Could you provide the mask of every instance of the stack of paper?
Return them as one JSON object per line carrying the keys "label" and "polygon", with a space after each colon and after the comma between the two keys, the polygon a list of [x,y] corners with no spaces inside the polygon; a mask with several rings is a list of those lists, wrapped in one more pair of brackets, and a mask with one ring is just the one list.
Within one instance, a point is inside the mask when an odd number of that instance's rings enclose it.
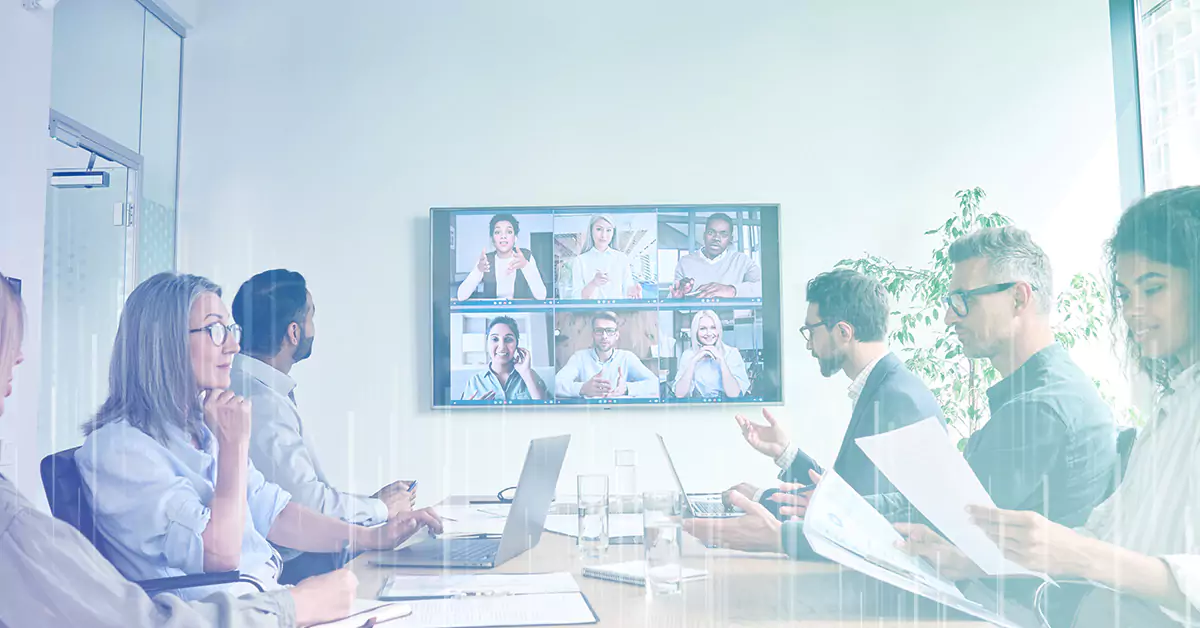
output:
{"label": "stack of paper", "polygon": [[855,439],[858,445],[896,488],[956,546],[988,575],[1024,575],[1048,579],[1046,575],[1028,570],[1007,559],[998,545],[977,526],[972,523],[966,510],[968,505],[995,507],[994,502],[963,457],[951,443],[937,418],[933,417],[886,433]]}
{"label": "stack of paper", "polygon": [[479,596],[518,595],[580,592],[580,587],[569,572],[543,574],[500,574],[496,573],[474,574],[408,575],[397,574],[389,577],[377,596],[382,600],[411,600]]}

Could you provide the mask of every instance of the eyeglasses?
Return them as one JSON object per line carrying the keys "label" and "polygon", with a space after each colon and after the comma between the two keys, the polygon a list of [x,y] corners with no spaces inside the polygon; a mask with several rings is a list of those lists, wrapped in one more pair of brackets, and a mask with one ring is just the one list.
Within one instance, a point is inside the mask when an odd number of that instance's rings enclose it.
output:
{"label": "eyeglasses", "polygon": [[235,323],[230,325],[226,325],[222,323],[214,323],[202,328],[194,329],[190,329],[188,333],[194,333],[207,332],[214,345],[218,346],[223,346],[228,338],[232,336],[234,343],[239,345],[242,335],[242,330],[241,326]]}
{"label": "eyeglasses", "polygon": [[800,332],[806,343],[811,341],[812,330],[813,330],[819,327],[829,327],[836,324],[825,321],[818,321],[812,324],[807,324],[800,328]]}
{"label": "eyeglasses", "polygon": [[618,333],[618,329],[614,328],[593,328],[593,334],[598,336],[615,337]]}
{"label": "eyeglasses", "polygon": [[[956,290],[951,292],[943,298],[943,302],[960,317],[966,317],[970,311],[969,306],[970,299],[974,297],[1002,292],[1011,288],[1021,282],[1005,282],[981,287],[969,290]],[[1038,291],[1037,286],[1029,285],[1032,291]]]}

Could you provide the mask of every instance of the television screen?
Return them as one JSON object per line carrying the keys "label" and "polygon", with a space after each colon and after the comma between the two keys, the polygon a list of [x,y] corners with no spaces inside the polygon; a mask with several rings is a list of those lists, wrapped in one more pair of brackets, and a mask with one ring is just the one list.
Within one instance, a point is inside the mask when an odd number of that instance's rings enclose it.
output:
{"label": "television screen", "polygon": [[458,208],[431,208],[433,349],[433,407],[472,407],[613,404],[781,403],[779,205],[732,205]]}

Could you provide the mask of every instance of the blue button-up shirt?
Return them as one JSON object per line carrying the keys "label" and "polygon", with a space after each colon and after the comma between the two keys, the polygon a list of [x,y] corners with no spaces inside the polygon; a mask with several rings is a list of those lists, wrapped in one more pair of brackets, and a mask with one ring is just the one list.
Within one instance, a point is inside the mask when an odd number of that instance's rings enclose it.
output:
{"label": "blue button-up shirt", "polygon": [[601,361],[593,347],[575,352],[556,375],[556,398],[577,398],[582,396],[581,389],[585,382],[600,373],[615,386],[619,379],[624,379],[627,384],[627,397],[659,397],[659,378],[635,354],[627,350],[614,349],[608,361]]}
{"label": "blue button-up shirt", "polygon": [[[111,548],[107,557],[128,579],[141,580],[204,573],[203,531],[208,527],[217,471],[218,443],[206,426],[201,425],[201,449],[196,449],[180,427],[168,426],[165,446],[123,420],[105,425],[88,436],[76,456],[89,501],[96,516],[96,526]],[[240,571],[261,581],[267,589],[278,588],[276,583],[282,561],[265,537],[290,498],[289,493],[270,483],[248,462],[247,497],[248,509],[243,536]],[[186,600],[199,600],[213,593],[237,588],[239,594],[254,591],[248,584],[184,589],[177,594]]]}

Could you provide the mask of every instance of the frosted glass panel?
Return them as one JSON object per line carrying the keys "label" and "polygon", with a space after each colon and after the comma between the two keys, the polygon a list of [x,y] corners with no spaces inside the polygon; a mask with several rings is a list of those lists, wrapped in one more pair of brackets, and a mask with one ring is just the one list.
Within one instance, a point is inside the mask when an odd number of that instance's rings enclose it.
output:
{"label": "frosted glass panel", "polygon": [[128,171],[123,168],[112,169],[109,188],[65,189],[49,187],[47,197],[43,309],[43,380],[39,427],[42,453],[47,453],[75,446],[83,442],[79,426],[93,415],[107,395],[109,358],[125,296],[126,227],[114,225],[114,206],[127,200]]}
{"label": "frosted glass panel", "polygon": [[64,0],[55,8],[52,61],[52,108],[80,122],[132,150],[139,151],[139,127],[141,111],[142,56],[146,11],[135,0]]}
{"label": "frosted glass panel", "polygon": [[149,13],[146,22],[143,84],[141,153],[144,158],[142,201],[140,211],[138,258],[139,277],[146,278],[154,274],[174,268],[175,245],[176,177],[181,48],[181,38]]}

